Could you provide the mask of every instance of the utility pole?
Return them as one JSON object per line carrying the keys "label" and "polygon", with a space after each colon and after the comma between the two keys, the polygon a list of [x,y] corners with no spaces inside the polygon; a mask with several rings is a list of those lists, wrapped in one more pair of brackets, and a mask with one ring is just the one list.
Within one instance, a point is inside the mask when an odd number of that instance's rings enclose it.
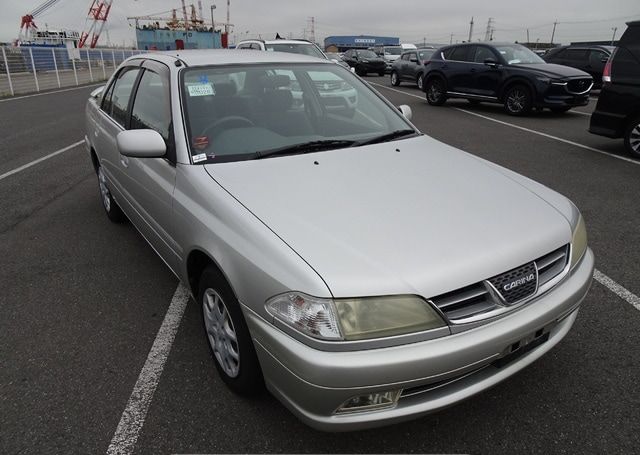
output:
{"label": "utility pole", "polygon": [[617,27],[613,27],[612,30],[613,30],[613,34],[611,42],[611,46],[613,46],[615,41],[615,36],[617,31]]}
{"label": "utility pole", "polygon": [[210,8],[211,10],[211,16],[212,30],[213,48],[215,48],[215,25],[214,21],[213,10],[216,9],[216,5],[214,4],[212,4]]}
{"label": "utility pole", "polygon": [[553,44],[557,22],[557,20],[556,20],[553,25],[553,29],[551,39],[551,44]]}
{"label": "utility pole", "polygon": [[311,40],[315,45],[316,40],[315,39],[315,17],[312,16],[311,19]]}
{"label": "utility pole", "polygon": [[229,32],[230,16],[230,0],[227,0],[227,14],[225,28],[225,33],[228,37]]}
{"label": "utility pole", "polygon": [[529,33],[529,29],[527,27],[526,33],[527,31],[527,46],[530,42]]}
{"label": "utility pole", "polygon": [[423,37],[423,47],[426,47],[426,37]]}
{"label": "utility pole", "polygon": [[474,22],[474,18],[472,17],[470,22],[470,26],[469,33],[468,42],[471,42],[473,30]]}
{"label": "utility pole", "polygon": [[485,33],[484,42],[492,40],[492,26],[493,18],[490,17],[488,20],[487,27]]}
{"label": "utility pole", "polygon": [[452,33],[451,32],[450,39],[450,46],[453,42],[453,38],[454,34]]}

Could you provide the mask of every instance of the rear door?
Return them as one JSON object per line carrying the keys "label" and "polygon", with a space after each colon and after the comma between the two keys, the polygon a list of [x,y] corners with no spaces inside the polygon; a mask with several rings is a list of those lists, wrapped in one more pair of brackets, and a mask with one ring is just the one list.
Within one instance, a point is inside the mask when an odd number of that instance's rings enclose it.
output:
{"label": "rear door", "polygon": [[442,68],[447,80],[447,91],[462,94],[467,94],[472,92],[473,81],[472,70],[476,64],[471,63],[475,50],[475,46],[462,45],[446,49],[444,53],[445,62]]}
{"label": "rear door", "polygon": [[117,134],[125,129],[128,120],[131,95],[141,71],[139,65],[140,61],[134,62],[130,65],[123,67],[115,77],[102,100],[98,124],[94,133],[94,142],[98,158],[109,183],[111,191],[121,208],[129,215],[128,206],[129,202],[123,190],[123,181],[125,176],[122,174],[121,157],[116,142]]}

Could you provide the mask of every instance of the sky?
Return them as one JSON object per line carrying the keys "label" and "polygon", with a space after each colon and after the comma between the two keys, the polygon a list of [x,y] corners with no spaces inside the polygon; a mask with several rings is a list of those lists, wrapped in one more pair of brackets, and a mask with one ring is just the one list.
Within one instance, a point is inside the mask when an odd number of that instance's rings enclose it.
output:
{"label": "sky", "polygon": [[[311,17],[315,17],[315,35],[318,42],[331,35],[357,35],[364,34],[399,37],[401,42],[446,44],[468,40],[470,18],[474,17],[473,41],[483,40],[490,17],[494,28],[493,40],[527,42],[527,28],[530,42],[549,42],[556,22],[554,42],[566,44],[573,41],[611,40],[616,27],[616,38],[626,29],[625,22],[634,19],[640,20],[640,0],[440,0],[348,0],[339,2],[335,0],[316,1],[296,0],[231,0],[230,22],[234,24],[229,41],[255,37],[272,40],[278,32],[282,37],[311,38]],[[114,0],[107,25],[109,41],[115,45],[132,47],[135,43],[134,21],[128,21],[125,17],[167,12],[174,8],[180,9],[180,0]],[[91,0],[59,0],[54,6],[35,20],[38,27],[63,28],[82,31]],[[11,42],[18,36],[21,16],[41,5],[46,0],[0,0],[3,13],[0,18],[0,42]],[[226,17],[226,1],[202,0],[205,19],[210,20],[210,6],[215,3],[214,22],[224,21]],[[107,34],[103,32],[99,44],[107,45]],[[197,0],[185,0],[186,4],[197,4]]]}

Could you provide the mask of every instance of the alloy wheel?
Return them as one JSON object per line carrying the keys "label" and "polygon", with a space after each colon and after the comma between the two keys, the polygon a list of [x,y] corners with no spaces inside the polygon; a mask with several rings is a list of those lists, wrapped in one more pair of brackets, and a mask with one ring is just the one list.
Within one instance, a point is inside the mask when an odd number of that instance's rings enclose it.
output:
{"label": "alloy wheel", "polygon": [[237,335],[228,310],[220,294],[214,289],[208,288],[204,293],[202,305],[203,309],[204,321],[208,339],[215,357],[217,361],[225,373],[230,377],[234,378],[238,376],[240,368],[240,354]]}
{"label": "alloy wheel", "polygon": [[507,107],[509,111],[514,113],[518,113],[522,112],[525,108],[527,100],[527,95],[522,89],[515,88],[510,91],[507,98]]}
{"label": "alloy wheel", "polygon": [[439,82],[435,81],[429,85],[427,93],[427,97],[429,101],[433,103],[437,103],[440,99],[442,95],[442,90]]}
{"label": "alloy wheel", "polygon": [[635,154],[640,155],[640,124],[639,122],[631,131],[629,137],[629,144],[631,149]]}
{"label": "alloy wheel", "polygon": [[110,213],[111,207],[111,197],[110,192],[106,184],[106,178],[103,170],[101,165],[98,169],[98,173],[99,185],[101,196],[102,202],[106,211]]}

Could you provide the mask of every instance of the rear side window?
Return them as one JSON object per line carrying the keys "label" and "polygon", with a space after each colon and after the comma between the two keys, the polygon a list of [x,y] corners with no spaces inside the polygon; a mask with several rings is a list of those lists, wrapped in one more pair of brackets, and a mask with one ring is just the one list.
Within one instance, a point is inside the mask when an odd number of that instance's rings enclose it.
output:
{"label": "rear side window", "polygon": [[472,48],[469,46],[459,46],[446,51],[445,52],[445,57],[447,60],[458,61],[469,61],[468,58],[469,50]]}
{"label": "rear side window", "polygon": [[589,61],[590,65],[595,66],[600,66],[604,64],[608,58],[608,56],[605,52],[598,50],[591,50],[589,56]]}
{"label": "rear side window", "polygon": [[140,70],[139,68],[134,68],[129,70],[125,70],[119,73],[118,77],[103,100],[102,109],[116,121],[116,122],[125,128],[128,111],[127,110],[129,101],[133,87]]}
{"label": "rear side window", "polygon": [[145,70],[140,80],[133,106],[132,108],[131,129],[152,129],[158,132],[165,140],[169,141],[169,130],[171,121],[169,97],[169,91],[167,86],[161,76],[149,70]]}
{"label": "rear side window", "polygon": [[588,51],[587,49],[568,49],[565,54],[564,58],[568,60],[577,61],[583,61],[587,59],[587,55]]}

